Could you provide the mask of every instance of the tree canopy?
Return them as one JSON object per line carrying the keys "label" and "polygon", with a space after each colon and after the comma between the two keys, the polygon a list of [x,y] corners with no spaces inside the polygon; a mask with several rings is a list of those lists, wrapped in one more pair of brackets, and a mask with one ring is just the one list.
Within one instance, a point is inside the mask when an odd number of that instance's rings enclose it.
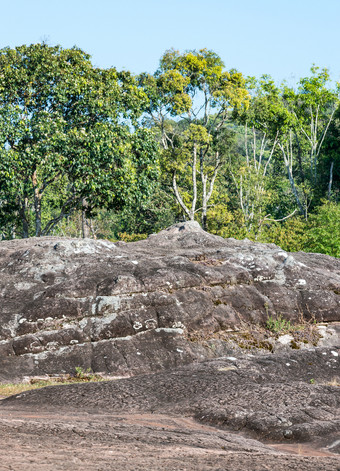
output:
{"label": "tree canopy", "polygon": [[127,241],[138,240],[181,219],[200,220],[203,228],[224,237],[248,238],[260,241],[277,243],[287,250],[320,251],[338,257],[340,248],[338,239],[340,178],[340,123],[339,86],[332,82],[328,70],[313,65],[309,75],[300,79],[295,87],[277,83],[267,74],[259,78],[247,77],[235,69],[226,70],[222,59],[213,51],[205,49],[180,52],[172,49],[164,52],[156,72],[134,75],[129,72],[94,67],[88,54],[77,48],[67,49],[42,43],[0,50],[0,238],[54,235],[86,236],[84,226],[89,227],[93,237],[120,238]]}
{"label": "tree canopy", "polygon": [[[157,147],[148,130],[138,127],[137,119],[147,104],[147,98],[129,73],[119,73],[114,69],[99,69],[92,66],[89,55],[76,48],[63,50],[60,46],[50,47],[44,43],[12,49],[8,48],[0,50],[0,216],[3,222],[11,222],[18,217],[21,221],[24,238],[33,233],[37,236],[48,234],[61,219],[80,207],[85,198],[88,212],[99,206],[119,207],[142,195],[152,185],[157,169]],[[44,201],[53,187],[54,210],[45,221],[42,212]]]}
{"label": "tree canopy", "polygon": [[[217,174],[223,162],[223,156],[220,151],[220,141],[231,110],[247,107],[250,97],[245,85],[245,78],[236,70],[225,71],[221,58],[211,50],[203,49],[198,51],[194,50],[182,54],[174,50],[167,51],[160,60],[160,66],[153,76],[146,74],[141,75],[141,83],[150,99],[148,111],[152,124],[159,129],[161,142],[166,155],[167,169],[172,177],[172,188],[177,201],[188,218],[193,220],[197,211],[201,212],[202,225],[206,229],[208,203],[212,195]],[[183,130],[170,121],[168,117],[180,117],[185,123]],[[191,176],[186,175],[188,169]],[[200,203],[197,209],[199,197]]]}

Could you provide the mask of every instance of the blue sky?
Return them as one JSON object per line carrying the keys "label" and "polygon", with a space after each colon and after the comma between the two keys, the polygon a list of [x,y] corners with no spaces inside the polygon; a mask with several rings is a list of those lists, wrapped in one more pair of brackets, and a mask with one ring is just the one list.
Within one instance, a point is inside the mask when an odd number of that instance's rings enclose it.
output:
{"label": "blue sky", "polygon": [[126,69],[136,73],[144,71],[152,72],[157,68],[159,59],[165,50],[173,47],[181,51],[206,47],[218,53],[228,68],[236,68],[246,75],[260,76],[265,73],[272,75],[277,82],[285,79],[292,84],[300,77],[308,75],[312,63],[329,68],[333,79],[340,82],[340,0],[212,0],[208,1],[196,0],[143,0],[67,0],[13,0],[1,3],[0,47],[34,43],[46,40],[50,45],[61,44],[64,48],[76,45],[90,54],[95,65],[101,67],[114,66],[118,69]]}

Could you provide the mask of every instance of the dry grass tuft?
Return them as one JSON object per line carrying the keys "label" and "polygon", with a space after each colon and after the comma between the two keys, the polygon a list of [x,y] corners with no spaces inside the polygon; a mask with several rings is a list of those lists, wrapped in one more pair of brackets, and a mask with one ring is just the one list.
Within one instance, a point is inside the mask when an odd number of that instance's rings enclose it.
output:
{"label": "dry grass tuft", "polygon": [[41,388],[46,386],[55,385],[56,383],[52,381],[41,381],[33,384],[29,383],[16,383],[18,384],[10,383],[0,384],[0,398],[3,398],[8,397],[12,395],[19,394],[21,393],[29,390]]}
{"label": "dry grass tuft", "polygon": [[88,372],[90,370],[84,371],[82,368],[78,367],[74,376],[70,375],[53,376],[49,377],[46,374],[46,379],[41,377],[31,377],[29,381],[21,383],[0,383],[0,399],[4,398],[27,391],[55,385],[62,385],[75,383],[92,382],[96,382],[108,380],[110,378]]}
{"label": "dry grass tuft", "polygon": [[338,378],[333,378],[330,382],[326,383],[329,386],[333,386],[340,387],[340,379]]}

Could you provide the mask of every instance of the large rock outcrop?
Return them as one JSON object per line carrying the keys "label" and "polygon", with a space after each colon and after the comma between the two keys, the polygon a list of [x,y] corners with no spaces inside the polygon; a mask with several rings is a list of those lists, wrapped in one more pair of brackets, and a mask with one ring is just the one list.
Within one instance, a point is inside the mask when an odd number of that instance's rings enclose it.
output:
{"label": "large rock outcrop", "polygon": [[231,348],[228,342],[221,340],[212,344],[191,340],[195,331],[208,338],[220,332],[237,331],[247,324],[262,324],[271,316],[278,316],[295,321],[335,322],[340,320],[340,260],[323,255],[299,253],[289,254],[272,244],[260,244],[245,240],[223,239],[204,232],[197,223],[183,223],[151,236],[147,240],[129,244],[104,241],[53,238],[52,237],[0,242],[0,381],[44,374],[73,373],[76,366],[118,376],[153,372],[228,353]]}
{"label": "large rock outcrop", "polygon": [[[339,454],[340,352],[340,260],[317,254],[288,254],[275,245],[223,239],[206,233],[194,222],[174,226],[144,241],[128,244],[103,241],[47,238],[0,242],[0,381],[45,374],[74,373],[76,366],[116,376],[135,376],[106,382],[56,386],[23,393],[0,401],[0,448],[3,452],[2,464],[7,468],[48,469],[111,469],[113,460],[116,470],[158,469],[164,467],[175,470],[234,469],[238,471],[272,469],[278,470],[337,471],[340,467]],[[259,326],[269,318],[305,324],[305,331],[270,339]]]}

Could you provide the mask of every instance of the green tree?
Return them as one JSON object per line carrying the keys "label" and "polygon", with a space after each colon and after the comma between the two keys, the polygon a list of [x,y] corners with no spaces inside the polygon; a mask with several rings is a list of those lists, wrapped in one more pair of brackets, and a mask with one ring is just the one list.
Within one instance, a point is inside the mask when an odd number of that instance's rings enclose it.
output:
{"label": "green tree", "polygon": [[[138,126],[137,120],[147,103],[147,98],[128,72],[119,73],[114,69],[99,69],[92,66],[89,55],[77,48],[63,49],[59,46],[49,47],[45,43],[0,50],[0,215],[2,226],[13,225],[13,218],[22,223],[22,237],[48,235],[62,219],[77,209],[85,208],[89,215],[98,206],[117,208],[143,198],[153,186],[157,172],[157,146],[150,131]],[[43,214],[45,202],[51,195],[52,188],[54,192],[53,201],[53,211]]]}
{"label": "green tree", "polygon": [[321,190],[323,195],[327,195],[328,200],[332,201],[339,202],[340,182],[340,151],[339,153],[340,145],[340,108],[339,104],[329,128],[329,131],[326,136],[323,151],[323,157],[320,163],[319,169],[321,176]]}
{"label": "green tree", "polygon": [[[200,211],[203,229],[207,227],[207,218],[208,202],[212,196],[217,175],[225,157],[221,152],[223,145],[221,138],[232,108],[247,107],[249,97],[242,74],[235,70],[225,71],[223,62],[217,54],[206,49],[197,51],[193,50],[182,54],[174,50],[167,51],[161,59],[159,68],[153,76],[146,74],[141,75],[141,83],[150,99],[149,114],[152,123],[159,131],[159,137],[164,150],[163,156],[166,161],[165,167],[172,177],[172,189],[177,201],[186,217],[193,221],[196,213]],[[184,126],[179,126],[171,117],[180,118]]]}
{"label": "green tree", "polygon": [[[264,76],[258,81],[251,77],[247,78],[247,85],[251,92],[251,100],[248,109],[234,110],[233,117],[237,130],[238,159],[231,159],[228,168],[237,196],[237,207],[242,214],[242,223],[245,227],[247,236],[258,238],[265,223],[275,218],[282,219],[287,217],[286,206],[282,212],[282,193],[278,199],[278,192],[282,192],[282,186],[280,180],[285,179],[281,169],[275,164],[277,161],[279,138],[289,127],[291,120],[290,114],[283,104],[281,93],[269,76]],[[294,208],[289,212],[294,213]]]}
{"label": "green tree", "polygon": [[[302,151],[300,141],[302,136],[305,138],[307,146],[309,173],[310,180],[316,184],[318,177],[317,173],[318,169],[318,161],[320,157],[325,138],[328,132],[338,105],[339,83],[335,90],[329,89],[330,81],[329,71],[325,68],[321,70],[314,65],[311,69],[311,76],[300,79],[297,92],[288,87],[283,87],[283,98],[287,108],[293,115],[295,119],[293,129],[296,141],[298,153]],[[301,156],[298,155],[300,171],[303,176],[302,162],[300,162]]]}
{"label": "green tree", "polygon": [[279,146],[287,174],[300,214],[307,219],[310,206],[316,196],[320,196],[319,188],[321,183],[319,170],[325,142],[338,104],[338,85],[335,90],[330,88],[330,77],[327,69],[321,69],[313,65],[311,69],[311,76],[300,79],[297,90],[283,85],[280,91],[280,96],[283,105],[291,117],[280,130]]}
{"label": "green tree", "polygon": [[[330,78],[327,69],[323,69],[313,66],[311,70],[311,76],[300,79],[296,90],[284,84],[279,88],[269,76],[263,76],[258,84],[250,107],[250,111],[243,116],[245,123],[252,125],[254,137],[258,133],[275,145],[275,149],[272,155],[277,171],[279,161],[282,162],[299,213],[307,219],[308,213],[313,200],[314,206],[317,201],[316,196],[320,198],[321,174],[319,170],[326,138],[329,132],[338,103],[338,89],[330,89]],[[253,145],[254,150],[257,145]]]}

